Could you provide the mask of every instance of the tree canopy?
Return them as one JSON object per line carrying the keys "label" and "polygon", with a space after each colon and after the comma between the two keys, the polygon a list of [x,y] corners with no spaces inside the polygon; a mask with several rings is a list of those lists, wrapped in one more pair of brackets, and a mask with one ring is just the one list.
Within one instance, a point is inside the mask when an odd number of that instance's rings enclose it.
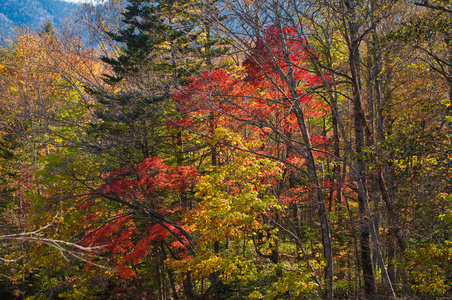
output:
{"label": "tree canopy", "polygon": [[[446,1],[262,1],[112,0],[97,6],[86,5],[64,29],[42,20],[37,31],[21,30],[11,45],[0,48],[0,244],[0,298],[6,299],[443,299],[452,297],[451,186],[450,176],[452,79],[451,75],[450,3]],[[41,2],[49,7],[55,10],[59,1]],[[12,8],[12,0],[1,5]]]}

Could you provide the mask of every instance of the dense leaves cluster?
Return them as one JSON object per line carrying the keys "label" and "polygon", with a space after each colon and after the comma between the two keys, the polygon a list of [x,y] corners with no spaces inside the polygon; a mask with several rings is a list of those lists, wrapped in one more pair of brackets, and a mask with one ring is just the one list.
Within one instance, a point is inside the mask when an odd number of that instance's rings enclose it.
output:
{"label": "dense leaves cluster", "polygon": [[450,297],[451,271],[450,106],[451,102],[449,4],[442,2],[409,3],[381,1],[354,2],[346,1],[273,1],[264,3],[249,1],[119,1],[108,2],[113,11],[88,6],[80,21],[97,41],[90,46],[72,42],[72,37],[59,34],[49,26],[38,34],[23,32],[12,46],[0,50],[0,214],[1,232],[0,299],[369,299]]}

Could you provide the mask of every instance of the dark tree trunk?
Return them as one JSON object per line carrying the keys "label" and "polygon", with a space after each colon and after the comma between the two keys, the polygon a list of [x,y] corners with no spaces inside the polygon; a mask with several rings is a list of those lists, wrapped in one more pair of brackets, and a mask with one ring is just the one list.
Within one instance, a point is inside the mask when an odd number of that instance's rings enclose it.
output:
{"label": "dark tree trunk", "polygon": [[378,299],[375,278],[372,265],[371,247],[370,236],[372,221],[368,216],[369,213],[366,206],[367,189],[366,184],[366,164],[363,155],[363,150],[365,146],[365,133],[366,125],[364,113],[362,105],[361,94],[360,71],[360,58],[359,49],[360,41],[358,38],[358,32],[357,25],[353,22],[349,22],[350,37],[349,44],[349,61],[352,80],[353,102],[354,127],[355,141],[355,148],[357,159],[357,168],[355,176],[357,176],[356,180],[360,181],[364,190],[358,193],[358,199],[360,223],[359,231],[361,252],[361,265],[363,273],[365,297],[372,300]]}

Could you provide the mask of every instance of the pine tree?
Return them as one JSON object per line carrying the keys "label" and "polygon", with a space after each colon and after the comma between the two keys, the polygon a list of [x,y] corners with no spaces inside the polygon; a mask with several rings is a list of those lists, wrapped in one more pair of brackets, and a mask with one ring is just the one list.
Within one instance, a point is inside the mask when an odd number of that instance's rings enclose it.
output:
{"label": "pine tree", "polygon": [[176,89],[188,82],[190,76],[198,74],[204,67],[212,68],[213,58],[229,50],[222,46],[214,47],[220,40],[213,37],[213,24],[218,18],[207,19],[202,12],[207,8],[200,3],[187,1],[171,0],[156,2],[137,0],[130,1],[123,14],[124,28],[115,33],[108,33],[111,38],[120,45],[119,55],[100,58],[112,69],[110,73],[103,75],[108,88],[90,87],[86,89],[95,96],[99,104],[96,112],[100,122],[93,125],[92,133],[98,137],[98,151],[109,152],[124,162],[138,162],[148,157],[155,156],[164,151],[161,146],[164,142],[161,138],[163,121],[161,115],[155,110],[155,104],[161,106],[171,100],[172,94]]}
{"label": "pine tree", "polygon": [[[189,1],[166,0],[161,2],[139,1],[130,1],[123,14],[124,29],[108,33],[111,38],[120,45],[118,55],[100,58],[110,67],[111,72],[104,75],[105,86],[89,87],[88,91],[97,99],[96,114],[98,118],[97,123],[92,123],[90,132],[97,143],[95,151],[107,157],[107,170],[131,170],[138,164],[149,158],[162,159],[171,164],[175,163],[180,166],[185,162],[183,151],[182,134],[179,128],[174,130],[168,127],[165,117],[169,115],[175,120],[183,117],[176,111],[168,108],[168,104],[173,103],[172,93],[189,81],[189,77],[200,73],[204,67],[212,68],[213,58],[227,50],[220,46],[216,49],[215,45],[220,40],[213,38],[212,24],[217,20],[204,20],[200,3],[193,3]],[[184,189],[169,196],[156,191],[151,197],[140,198],[136,206],[159,216],[163,208],[178,208],[169,211],[176,211],[174,215],[170,212],[164,216],[171,220],[177,219],[177,211],[189,208],[190,198],[189,191]],[[186,274],[183,286],[184,293],[187,298],[195,298],[190,274]],[[165,257],[171,255],[160,245],[153,245],[149,251],[155,262],[155,257]],[[159,221],[144,214],[146,227],[149,222],[163,224]],[[174,282],[174,275],[168,273],[169,282]],[[134,177],[132,171],[124,176]],[[129,201],[126,197],[119,196],[121,200]],[[129,206],[125,209],[137,210]],[[111,159],[117,162],[111,165]],[[118,199],[108,198],[113,202]],[[157,265],[164,265],[162,260]],[[150,271],[157,273],[161,271]]]}

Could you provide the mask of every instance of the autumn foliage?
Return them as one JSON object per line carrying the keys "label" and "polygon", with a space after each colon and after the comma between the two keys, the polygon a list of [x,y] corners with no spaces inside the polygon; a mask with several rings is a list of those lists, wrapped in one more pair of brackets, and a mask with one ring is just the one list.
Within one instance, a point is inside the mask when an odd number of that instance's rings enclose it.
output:
{"label": "autumn foliage", "polygon": [[[22,32],[12,46],[0,47],[0,254],[0,299],[334,299],[447,298],[451,292],[450,133],[450,29],[446,4],[383,2],[368,1],[342,3],[307,1],[301,5],[285,1],[263,3],[250,1],[147,1],[131,0],[86,7],[78,22],[86,24],[96,42],[84,44],[84,38],[52,31],[47,25],[40,33]],[[422,7],[414,12],[409,5]]]}

